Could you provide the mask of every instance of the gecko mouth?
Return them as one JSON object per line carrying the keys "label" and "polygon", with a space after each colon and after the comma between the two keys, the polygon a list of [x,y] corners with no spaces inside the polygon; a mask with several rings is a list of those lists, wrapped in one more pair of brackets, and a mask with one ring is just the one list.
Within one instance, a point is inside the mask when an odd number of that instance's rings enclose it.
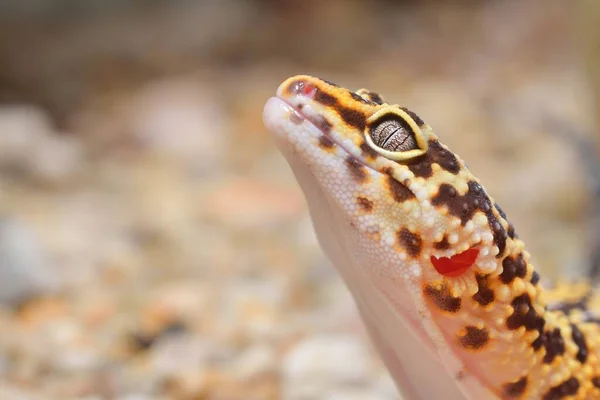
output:
{"label": "gecko mouth", "polygon": [[291,102],[287,99],[283,97],[277,96],[276,98],[280,100],[292,109],[289,118],[293,123],[299,125],[303,122],[306,121],[321,133],[323,143],[329,147],[336,146],[342,150],[354,161],[368,168],[377,173],[381,173],[379,171],[363,159],[360,155],[355,153],[363,153],[359,151],[352,151],[351,147],[353,144],[349,139],[347,144],[332,134],[332,126],[326,119],[308,104],[301,103],[296,105]]}

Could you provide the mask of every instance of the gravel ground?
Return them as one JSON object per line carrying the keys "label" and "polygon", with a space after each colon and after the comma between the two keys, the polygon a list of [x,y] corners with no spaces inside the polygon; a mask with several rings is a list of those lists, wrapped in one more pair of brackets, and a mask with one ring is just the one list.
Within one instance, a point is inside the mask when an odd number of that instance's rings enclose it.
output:
{"label": "gravel ground", "polygon": [[[460,153],[515,223],[540,269],[550,276],[584,269],[587,256],[588,187],[576,149],[550,132],[558,126],[572,126],[575,132],[590,132],[589,97],[577,60],[574,31],[565,2],[489,2],[450,6],[434,2],[419,6],[378,2],[380,9],[372,10],[367,3],[306,3],[301,10],[291,2],[248,2],[242,13],[229,0],[209,9],[183,2],[166,10],[121,11],[107,36],[129,38],[106,47],[106,17],[82,16],[84,23],[61,26],[58,34],[45,36],[26,24],[2,25],[1,31],[12,28],[27,43],[42,43],[38,50],[11,42],[7,67],[0,69],[0,236],[0,399],[199,399],[224,400],[281,399],[398,400],[394,386],[371,347],[345,287],[319,250],[300,190],[261,122],[262,106],[281,81],[291,74],[312,73],[355,89],[366,86],[418,112],[450,147]],[[169,32],[172,46],[160,42],[149,52],[146,33]],[[101,60],[113,60],[126,51],[131,60],[108,72]],[[198,24],[197,30],[221,33],[210,40],[194,31],[196,21],[212,21],[210,26]],[[253,41],[243,36],[253,26]]]}

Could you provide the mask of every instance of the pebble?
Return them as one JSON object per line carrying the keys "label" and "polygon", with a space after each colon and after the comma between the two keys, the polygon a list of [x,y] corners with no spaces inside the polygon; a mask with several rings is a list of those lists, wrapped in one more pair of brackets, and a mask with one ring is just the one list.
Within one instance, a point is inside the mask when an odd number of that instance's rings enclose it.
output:
{"label": "pebble", "polygon": [[14,305],[31,297],[49,294],[58,288],[59,283],[52,265],[34,232],[23,222],[15,217],[7,217],[0,220],[0,303]]}
{"label": "pebble", "polygon": [[337,386],[352,385],[361,385],[368,381],[370,370],[370,358],[364,344],[355,337],[347,335],[333,334],[318,334],[301,339],[286,355],[283,361],[283,390],[286,398],[295,399],[303,396],[316,395]]}
{"label": "pebble", "polygon": [[277,369],[277,360],[275,351],[271,346],[264,344],[257,344],[243,351],[236,359],[233,363],[231,372],[235,379],[243,381],[247,381],[265,374],[276,373]]}
{"label": "pebble", "polygon": [[83,163],[83,148],[74,136],[63,133],[56,132],[53,128],[47,115],[41,110],[32,106],[14,106],[0,108],[0,164],[13,170],[27,174],[31,177],[43,183],[64,184],[71,182],[80,171]]}
{"label": "pebble", "polygon": [[244,180],[223,181],[212,193],[207,200],[207,207],[213,217],[229,226],[247,229],[261,227],[276,226],[287,220],[294,220],[305,210],[304,201],[301,194],[297,188],[286,188],[264,181]]}
{"label": "pebble", "polygon": [[175,161],[182,162],[194,171],[200,173],[217,165],[221,165],[227,143],[228,131],[225,115],[218,102],[214,101],[216,94],[207,86],[190,79],[181,78],[157,81],[146,86],[132,97],[129,106],[126,132],[132,132],[133,137],[146,149],[169,155]]}

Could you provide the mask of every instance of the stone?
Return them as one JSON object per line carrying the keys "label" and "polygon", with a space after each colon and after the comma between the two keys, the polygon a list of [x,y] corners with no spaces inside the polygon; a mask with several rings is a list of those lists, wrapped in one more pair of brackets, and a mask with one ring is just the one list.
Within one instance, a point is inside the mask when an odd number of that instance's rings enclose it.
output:
{"label": "stone", "polygon": [[59,283],[49,259],[33,231],[22,221],[13,217],[0,219],[0,303],[10,304],[14,305],[31,297],[45,295],[58,289]]}

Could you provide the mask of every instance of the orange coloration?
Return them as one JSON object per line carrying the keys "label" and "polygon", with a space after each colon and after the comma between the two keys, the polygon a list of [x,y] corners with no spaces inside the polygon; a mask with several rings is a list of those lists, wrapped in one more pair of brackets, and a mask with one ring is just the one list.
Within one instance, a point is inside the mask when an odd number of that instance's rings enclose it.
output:
{"label": "orange coloration", "polygon": [[468,270],[474,263],[480,250],[477,249],[469,249],[461,253],[455,255],[449,258],[445,257],[438,258],[434,256],[431,256],[431,261],[437,271],[444,276],[453,277],[458,277]]}

